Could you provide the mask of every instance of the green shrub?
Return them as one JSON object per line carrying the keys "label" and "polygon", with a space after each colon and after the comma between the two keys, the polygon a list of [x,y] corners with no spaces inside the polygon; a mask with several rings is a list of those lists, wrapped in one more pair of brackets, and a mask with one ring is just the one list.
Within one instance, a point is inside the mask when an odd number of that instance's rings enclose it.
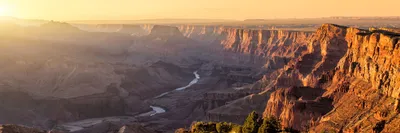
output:
{"label": "green shrub", "polygon": [[228,133],[242,133],[242,126],[238,125],[233,125],[231,131]]}
{"label": "green shrub", "polygon": [[216,129],[218,133],[226,133],[232,130],[232,124],[230,123],[224,122],[220,122],[216,124]]}
{"label": "green shrub", "polygon": [[258,121],[259,118],[257,113],[254,110],[253,112],[249,114],[244,123],[242,129],[242,133],[257,133],[258,131],[258,129],[260,125]]}
{"label": "green shrub", "polygon": [[260,127],[258,131],[258,133],[276,133],[281,132],[281,131],[280,127],[281,129],[280,121],[274,117],[270,116],[265,118],[264,117],[263,122]]}
{"label": "green shrub", "polygon": [[241,126],[236,124],[224,122],[214,123],[216,122],[195,122],[191,127],[191,133],[228,133],[232,132],[239,133],[241,132]]}
{"label": "green shrub", "polygon": [[263,119],[259,118],[259,116],[254,110],[253,112],[249,114],[247,118],[243,125],[233,124],[235,123],[221,122],[196,122],[192,124],[190,132],[183,129],[181,129],[177,130],[177,133],[276,133],[281,132],[294,133],[298,133],[300,132],[291,128],[285,128],[285,130],[281,130],[281,126],[280,122],[277,118],[270,116]]}
{"label": "green shrub", "polygon": [[216,124],[211,122],[208,123],[204,122],[196,122],[192,125],[191,132],[194,133],[206,133],[217,132],[216,129]]}

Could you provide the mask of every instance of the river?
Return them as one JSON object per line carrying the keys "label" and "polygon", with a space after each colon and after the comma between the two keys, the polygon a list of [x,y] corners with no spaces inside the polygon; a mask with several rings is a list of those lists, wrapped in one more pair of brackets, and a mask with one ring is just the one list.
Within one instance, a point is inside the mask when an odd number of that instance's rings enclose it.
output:
{"label": "river", "polygon": [[[200,78],[200,76],[197,71],[194,71],[193,73],[195,77],[188,85],[181,87],[178,88],[172,91],[166,92],[159,95],[155,97],[155,99],[160,98],[172,92],[177,91],[182,91],[190,87],[198,82]],[[149,116],[152,116],[158,114],[164,113],[167,111],[161,107],[160,107],[153,105],[151,106],[150,107],[154,110],[150,112],[153,112],[151,113],[146,113],[151,115]]]}
{"label": "river", "polygon": [[[116,121],[120,121],[126,119],[130,119],[131,116],[124,116],[120,117],[114,117],[96,118],[88,119],[74,122],[68,123],[63,124],[58,127],[68,130],[71,132],[73,132],[85,129],[91,127],[100,123],[107,122]],[[196,71],[192,73],[195,75],[195,78],[187,85],[183,87],[178,88],[172,91],[166,92],[156,97],[153,98],[155,99],[160,98],[172,92],[177,91],[181,91],[186,89],[190,87],[198,82],[200,78],[200,76]],[[153,109],[154,110],[146,113],[145,113],[132,117],[132,118],[136,117],[147,116],[152,116],[166,112],[166,110],[161,107],[153,105],[149,107]]]}
{"label": "river", "polygon": [[154,106],[149,106],[154,110],[151,112],[154,112],[149,115],[152,116],[153,116],[157,114],[165,113],[166,111],[166,110],[160,107]]}

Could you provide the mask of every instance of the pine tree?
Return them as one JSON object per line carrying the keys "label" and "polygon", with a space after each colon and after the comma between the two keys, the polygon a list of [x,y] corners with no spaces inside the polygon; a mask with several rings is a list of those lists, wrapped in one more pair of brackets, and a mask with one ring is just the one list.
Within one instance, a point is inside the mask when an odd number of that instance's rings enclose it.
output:
{"label": "pine tree", "polygon": [[260,127],[258,131],[258,133],[277,133],[281,131],[280,127],[281,129],[280,121],[274,117],[270,116],[265,118],[264,117],[263,122]]}
{"label": "pine tree", "polygon": [[250,113],[246,119],[246,120],[243,125],[242,132],[243,133],[257,133],[258,129],[260,125],[258,121],[258,114],[254,111],[251,113]]}

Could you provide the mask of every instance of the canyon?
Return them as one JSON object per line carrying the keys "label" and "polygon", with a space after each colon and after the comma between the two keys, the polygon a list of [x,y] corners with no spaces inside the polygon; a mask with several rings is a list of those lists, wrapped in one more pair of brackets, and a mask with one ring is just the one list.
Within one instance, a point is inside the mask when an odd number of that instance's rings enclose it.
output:
{"label": "canyon", "polygon": [[[266,117],[272,116],[279,118],[282,126],[302,131],[313,132],[393,132],[400,130],[398,125],[400,109],[399,101],[400,61],[400,31],[394,28],[357,28],[332,24],[324,24],[313,30],[274,30],[252,26],[244,27],[232,25],[147,24],[71,24],[51,21],[37,26],[23,26],[10,23],[1,23],[1,28],[4,32],[0,33],[0,50],[2,54],[0,58],[1,73],[0,80],[0,124],[19,124],[53,131],[82,133],[133,132],[172,132],[176,129],[190,126],[193,121],[224,121],[242,124],[249,113],[255,111]],[[299,29],[297,25],[291,29]]]}

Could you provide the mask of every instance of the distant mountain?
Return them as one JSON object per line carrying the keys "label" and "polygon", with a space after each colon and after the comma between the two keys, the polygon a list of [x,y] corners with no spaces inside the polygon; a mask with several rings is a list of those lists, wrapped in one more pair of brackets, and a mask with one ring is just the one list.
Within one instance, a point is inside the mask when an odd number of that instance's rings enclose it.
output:
{"label": "distant mountain", "polygon": [[238,20],[220,19],[144,19],[140,20],[84,20],[68,21],[69,23],[82,24],[195,24],[214,23],[218,23],[235,22],[239,22]]}
{"label": "distant mountain", "polygon": [[78,32],[81,30],[78,28],[73,26],[68,23],[63,22],[51,21],[46,23],[45,23],[39,26],[43,29],[41,30],[46,30],[56,32],[54,31],[59,32],[61,31],[66,32]]}
{"label": "distant mountain", "polygon": [[32,19],[22,19],[14,17],[8,16],[0,16],[0,22],[1,22],[5,23],[3,22],[13,23],[23,26],[38,26],[49,21],[46,20]]}

